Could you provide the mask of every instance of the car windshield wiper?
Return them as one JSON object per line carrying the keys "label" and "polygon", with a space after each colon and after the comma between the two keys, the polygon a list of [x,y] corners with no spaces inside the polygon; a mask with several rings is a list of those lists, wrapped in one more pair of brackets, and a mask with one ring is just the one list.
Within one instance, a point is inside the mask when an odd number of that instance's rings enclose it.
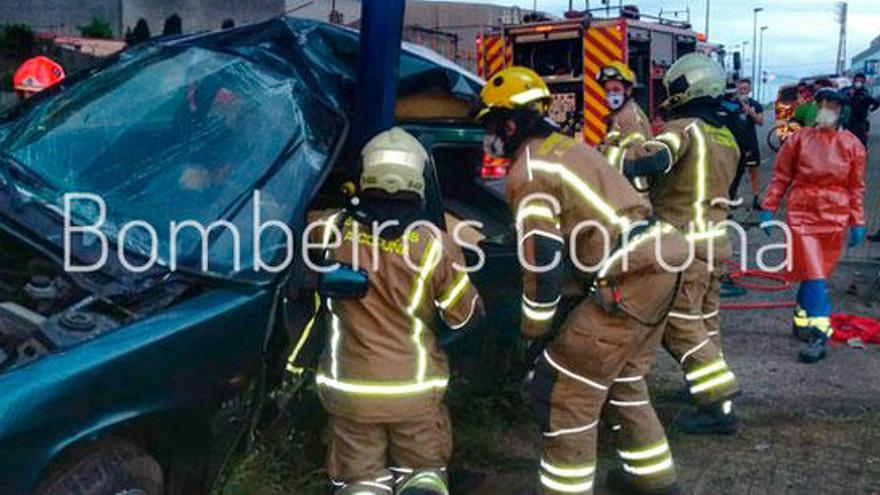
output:
{"label": "car windshield wiper", "polygon": [[55,186],[44,177],[21,162],[13,155],[9,152],[0,150],[0,163],[4,164],[0,168],[0,172],[7,183],[20,185],[25,184],[31,189],[35,188],[42,189],[55,190]]}

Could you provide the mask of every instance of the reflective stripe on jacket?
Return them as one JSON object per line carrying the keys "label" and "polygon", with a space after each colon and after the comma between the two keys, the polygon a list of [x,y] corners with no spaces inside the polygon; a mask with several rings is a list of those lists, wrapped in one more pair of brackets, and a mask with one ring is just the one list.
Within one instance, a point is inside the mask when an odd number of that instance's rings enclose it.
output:
{"label": "reflective stripe on jacket", "polygon": [[[339,232],[342,237],[341,246],[329,227],[321,228],[323,245],[328,245],[326,264],[340,263],[353,266],[356,256],[358,265],[369,273],[369,289],[362,299],[324,301],[329,327],[327,347],[320,363],[317,379],[322,400],[329,412],[368,421],[396,421],[427,412],[441,400],[448,381],[448,365],[446,355],[437,343],[436,318],[440,318],[455,332],[483,316],[482,303],[466,272],[457,270],[454,266],[465,267],[465,262],[460,249],[447,234],[422,225],[413,228],[404,243],[404,235],[396,239],[373,238],[370,228],[349,217],[343,222]],[[327,219],[327,225],[334,225],[338,217],[334,215]]]}
{"label": "reflective stripe on jacket", "polygon": [[[659,236],[670,234],[668,226],[657,225],[629,240],[627,249],[618,249],[622,233],[646,223],[652,211],[646,199],[637,193],[623,175],[610,167],[598,151],[561,134],[553,134],[543,139],[531,139],[524,144],[514,158],[507,184],[508,202],[515,213],[522,261],[533,267],[549,266],[557,256],[568,261],[573,255],[582,266],[592,270],[582,275],[615,276],[622,272],[625,258],[627,272],[637,272],[655,264],[654,243],[647,242]],[[534,270],[523,267],[523,333],[535,337],[545,334],[555,316],[560,294],[560,282],[554,272]],[[639,248],[639,255],[623,256]]]}
{"label": "reflective stripe on jacket", "polygon": [[714,256],[716,261],[729,257],[730,247],[724,225],[729,209],[728,190],[736,174],[740,153],[734,137],[726,127],[715,127],[698,118],[684,118],[668,121],[658,135],[641,145],[627,148],[625,154],[627,159],[642,158],[659,153],[669,154],[669,169],[653,177],[650,198],[655,214],[687,234],[688,239],[695,243],[695,255],[704,260],[707,256],[707,243],[714,242]]}
{"label": "reflective stripe on jacket", "polygon": [[[611,115],[609,129],[605,140],[599,148],[610,164],[622,173],[623,159],[623,151],[630,146],[642,144],[653,136],[649,120],[634,99],[630,98],[619,110]],[[632,180],[635,187],[640,191],[646,191],[649,186],[647,178],[637,177]]]}

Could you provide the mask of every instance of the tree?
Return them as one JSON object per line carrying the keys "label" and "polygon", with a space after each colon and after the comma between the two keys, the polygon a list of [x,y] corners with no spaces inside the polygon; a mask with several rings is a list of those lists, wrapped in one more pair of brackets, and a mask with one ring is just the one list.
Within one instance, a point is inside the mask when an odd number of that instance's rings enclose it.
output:
{"label": "tree", "polygon": [[0,53],[4,53],[10,55],[14,58],[23,58],[29,56],[34,52],[36,44],[36,38],[32,29],[27,24],[11,24],[0,27]]}
{"label": "tree", "polygon": [[162,34],[164,36],[171,35],[175,35],[182,34],[183,31],[182,26],[182,20],[180,16],[176,14],[174,14],[166,18],[164,25]]}
{"label": "tree", "polygon": [[78,26],[77,28],[83,37],[102,39],[112,39],[114,35],[112,28],[109,23],[98,18],[94,17],[90,23],[84,26]]}
{"label": "tree", "polygon": [[137,22],[133,31],[132,32],[132,37],[131,44],[136,44],[144,42],[151,38],[151,33],[147,22],[144,18],[140,18]]}

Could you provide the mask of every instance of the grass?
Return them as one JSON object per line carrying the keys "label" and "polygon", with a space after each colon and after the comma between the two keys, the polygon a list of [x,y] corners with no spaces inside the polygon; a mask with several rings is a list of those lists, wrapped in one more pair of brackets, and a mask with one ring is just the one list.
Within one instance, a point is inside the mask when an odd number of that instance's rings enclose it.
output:
{"label": "grass", "polygon": [[[455,449],[451,469],[454,477],[455,471],[488,470],[495,472],[513,472],[534,469],[535,459],[522,444],[522,438],[538,439],[537,429],[516,387],[506,387],[492,393],[476,390],[465,383],[458,383],[452,387],[448,400],[453,422]],[[304,425],[287,424],[278,432],[257,439],[254,449],[240,458],[222,485],[214,491],[214,495],[285,495],[293,493],[298,495],[327,494],[329,487],[323,467],[324,447],[322,440],[323,416],[309,412]]]}

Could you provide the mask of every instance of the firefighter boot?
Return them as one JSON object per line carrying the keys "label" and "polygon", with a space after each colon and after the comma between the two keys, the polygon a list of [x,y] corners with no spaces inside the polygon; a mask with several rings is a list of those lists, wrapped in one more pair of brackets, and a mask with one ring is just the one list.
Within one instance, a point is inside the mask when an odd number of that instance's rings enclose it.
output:
{"label": "firefighter boot", "polygon": [[808,314],[802,307],[798,306],[795,311],[793,318],[792,333],[799,340],[809,343],[811,334]]}
{"label": "firefighter boot", "polygon": [[606,480],[607,487],[614,493],[630,495],[681,495],[682,493],[677,484],[673,484],[665,487],[657,488],[647,488],[641,487],[635,482],[635,478],[627,473],[621,468],[616,468],[609,471]]}
{"label": "firefighter boot", "polygon": [[808,343],[799,353],[798,357],[801,362],[809,364],[815,363],[826,358],[826,346],[828,338],[822,331],[815,327],[809,327],[810,335]]}
{"label": "firefighter boot", "polygon": [[401,483],[395,492],[398,495],[449,495],[449,493],[444,474],[436,470],[420,470],[411,475]]}
{"label": "firefighter boot", "polygon": [[675,420],[674,425],[684,433],[694,435],[730,435],[735,434],[738,428],[738,423],[733,408],[732,400],[728,399],[722,402],[683,411]]}

